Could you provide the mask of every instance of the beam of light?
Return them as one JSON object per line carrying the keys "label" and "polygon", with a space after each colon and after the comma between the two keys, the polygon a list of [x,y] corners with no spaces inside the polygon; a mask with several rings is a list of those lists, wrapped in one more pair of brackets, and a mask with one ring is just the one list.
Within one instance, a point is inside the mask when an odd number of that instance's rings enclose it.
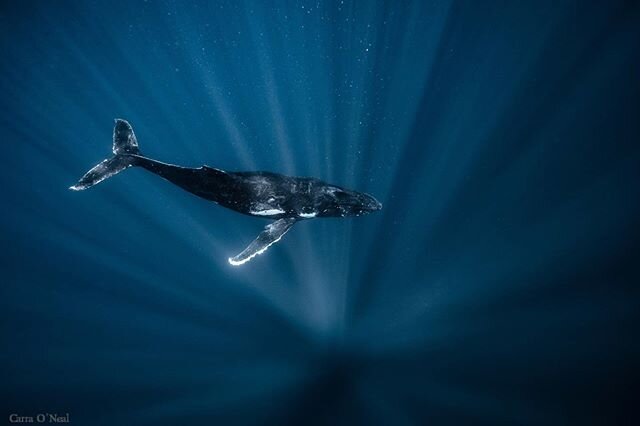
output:
{"label": "beam of light", "polygon": [[[264,80],[264,94],[268,103],[270,112],[270,126],[273,132],[274,142],[278,148],[279,158],[282,164],[282,172],[289,174],[295,174],[296,169],[296,165],[289,146],[290,142],[287,132],[286,125],[287,121],[283,113],[281,102],[278,91],[278,85],[274,73],[274,65],[270,56],[270,52],[266,49],[257,48],[256,53],[257,65]],[[251,20],[250,15],[248,18],[249,23],[248,28],[251,33],[253,41],[256,46],[260,46],[257,34],[261,32],[261,22],[258,20]]]}
{"label": "beam of light", "polygon": [[176,18],[168,21],[173,31],[184,47],[185,53],[189,58],[194,58],[194,63],[198,71],[197,75],[200,79],[210,101],[213,105],[215,111],[219,116],[226,132],[226,137],[221,137],[217,135],[206,137],[212,143],[205,145],[214,147],[212,158],[216,159],[215,152],[221,152],[230,143],[236,153],[240,163],[237,167],[242,169],[255,170],[256,166],[247,142],[239,125],[239,114],[233,112],[224,90],[224,83],[216,77],[215,70],[225,65],[222,61],[216,60],[215,49],[208,49],[202,41],[202,37],[197,34],[199,26],[189,15],[182,13],[174,7],[167,8],[167,12]]}
{"label": "beam of light", "polygon": [[[70,410],[73,422],[129,424],[221,423],[364,423],[560,423],[568,417],[580,423],[607,418],[624,399],[616,391],[628,378],[635,356],[637,218],[640,211],[638,126],[638,5],[613,1],[604,5],[521,2],[501,6],[458,2],[329,2],[313,0],[269,5],[253,1],[76,3],[61,7],[29,2],[2,7],[0,29],[4,58],[0,66],[0,123],[3,145],[1,234],[3,282],[0,292],[6,375],[1,389],[7,406],[27,412],[47,407]],[[375,195],[386,207],[379,213],[364,218],[302,221],[263,255],[236,269],[226,262],[249,244],[268,222],[223,210],[134,168],[79,194],[65,189],[92,165],[109,155],[112,119],[130,119],[145,154],[171,163],[308,175]]]}

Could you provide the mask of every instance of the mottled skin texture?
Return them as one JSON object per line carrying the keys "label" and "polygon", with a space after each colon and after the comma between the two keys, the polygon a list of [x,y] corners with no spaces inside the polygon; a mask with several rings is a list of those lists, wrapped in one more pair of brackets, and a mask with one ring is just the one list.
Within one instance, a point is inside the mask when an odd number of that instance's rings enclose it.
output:
{"label": "mottled skin texture", "polygon": [[302,219],[314,217],[334,217],[357,216],[382,208],[380,203],[367,194],[347,190],[334,185],[330,185],[316,178],[300,177],[292,177],[269,172],[228,172],[205,166],[198,168],[188,168],[167,164],[136,155],[132,155],[135,159],[133,164],[144,168],[164,178],[187,191],[240,213],[263,218],[276,219],[288,217],[296,217]]}

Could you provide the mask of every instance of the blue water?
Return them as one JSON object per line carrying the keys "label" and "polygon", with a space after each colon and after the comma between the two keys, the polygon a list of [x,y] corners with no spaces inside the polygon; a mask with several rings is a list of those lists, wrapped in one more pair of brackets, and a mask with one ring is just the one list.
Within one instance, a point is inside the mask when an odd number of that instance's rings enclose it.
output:
{"label": "blue water", "polygon": [[[2,335],[0,401],[2,422],[11,414],[69,413],[72,425],[293,424],[445,424],[626,424],[637,395],[639,347],[637,340],[640,226],[640,4],[636,2],[531,1],[527,2],[406,1],[210,2],[117,1],[5,2],[0,6],[0,132],[2,144],[0,236],[2,240],[0,302]],[[66,189],[94,164],[110,155],[113,118],[130,120],[145,156],[184,166],[208,165],[229,170],[264,170],[318,178],[373,195],[385,204],[383,211],[361,218],[301,222],[265,254],[234,269],[226,260],[241,251],[268,222],[232,212],[193,196],[142,170],[130,169],[84,192]]]}

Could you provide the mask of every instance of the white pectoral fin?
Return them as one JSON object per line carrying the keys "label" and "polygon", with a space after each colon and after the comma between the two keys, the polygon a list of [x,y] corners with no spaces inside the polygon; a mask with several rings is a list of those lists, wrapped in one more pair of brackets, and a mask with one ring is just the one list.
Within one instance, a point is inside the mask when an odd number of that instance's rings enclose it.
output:
{"label": "white pectoral fin", "polygon": [[247,262],[256,256],[265,252],[270,246],[279,241],[282,237],[293,225],[299,219],[295,218],[282,218],[266,226],[265,228],[251,244],[237,256],[227,259],[231,265],[238,266]]}

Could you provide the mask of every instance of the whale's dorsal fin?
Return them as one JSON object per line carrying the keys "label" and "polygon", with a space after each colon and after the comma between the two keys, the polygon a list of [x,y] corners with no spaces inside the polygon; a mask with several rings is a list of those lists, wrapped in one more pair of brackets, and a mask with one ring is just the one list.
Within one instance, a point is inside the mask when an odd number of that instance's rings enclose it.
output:
{"label": "whale's dorsal fin", "polygon": [[251,244],[237,256],[228,259],[229,263],[235,266],[241,265],[247,262],[257,255],[264,253],[270,246],[279,241],[282,237],[298,220],[297,218],[283,218],[273,222],[265,227],[265,228]]}
{"label": "whale's dorsal fin", "polygon": [[217,168],[211,167],[207,165],[202,165],[200,168],[204,170],[207,170],[221,172],[226,173],[225,171]]}
{"label": "whale's dorsal fin", "polygon": [[202,170],[215,175],[221,175],[219,174],[225,175],[229,174],[225,171],[217,168],[215,168],[205,165],[204,165],[200,167],[200,170]]}

